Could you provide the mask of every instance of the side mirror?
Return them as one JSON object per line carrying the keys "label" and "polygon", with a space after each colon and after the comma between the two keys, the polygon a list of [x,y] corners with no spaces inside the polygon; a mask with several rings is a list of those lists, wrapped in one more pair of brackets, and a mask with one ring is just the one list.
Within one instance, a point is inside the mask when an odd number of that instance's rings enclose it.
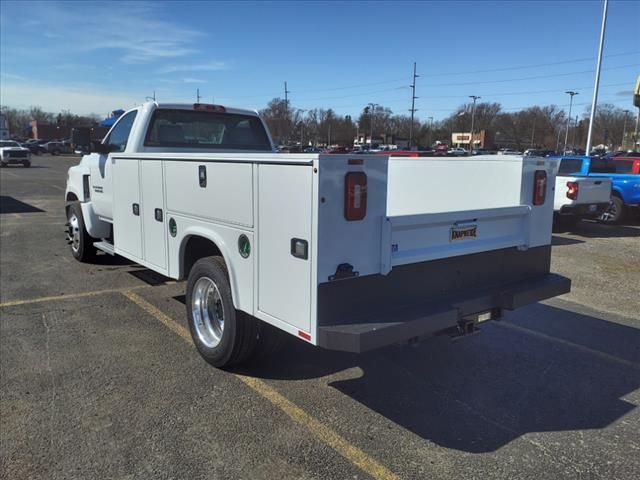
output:
{"label": "side mirror", "polygon": [[117,146],[110,144],[104,144],[99,141],[92,141],[91,144],[91,151],[96,153],[103,154],[105,155],[117,150]]}

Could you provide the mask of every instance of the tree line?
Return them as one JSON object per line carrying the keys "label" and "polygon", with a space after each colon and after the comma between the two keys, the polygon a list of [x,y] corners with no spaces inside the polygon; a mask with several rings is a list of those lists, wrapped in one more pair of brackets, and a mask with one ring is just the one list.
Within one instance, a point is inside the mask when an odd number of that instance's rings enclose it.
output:
{"label": "tree line", "polygon": [[[403,114],[394,114],[391,109],[381,105],[363,107],[357,118],[347,115],[341,115],[330,108],[316,108],[305,110],[296,108],[282,98],[274,98],[259,112],[267,124],[275,141],[279,144],[325,145],[330,144],[352,145],[357,136],[369,138],[373,131],[373,138],[387,141],[408,140],[411,126],[411,116]],[[589,118],[589,110],[568,120],[565,110],[555,105],[534,106],[515,112],[504,111],[499,103],[483,102],[475,105],[474,131],[486,130],[492,135],[494,146],[515,148],[521,150],[528,148],[542,148],[556,150],[563,148],[566,136],[568,147],[583,147],[586,143]],[[413,144],[424,147],[431,146],[437,141],[450,144],[453,132],[470,132],[473,105],[465,102],[447,117],[438,121],[414,119],[413,132]],[[5,116],[11,133],[20,137],[33,119],[41,123],[65,126],[95,126],[101,119],[96,115],[76,115],[67,110],[56,113],[46,112],[38,106],[23,110],[3,106],[2,112]],[[600,104],[595,115],[593,138],[593,145],[605,144],[615,148],[622,146],[623,134],[626,130],[628,141],[635,128],[635,120],[629,111],[610,104]]]}
{"label": "tree line", "polygon": [[[358,134],[369,139],[372,131],[374,140],[385,138],[408,140],[411,126],[411,116],[402,114],[394,114],[392,110],[381,105],[364,107],[356,120],[348,115],[339,115],[333,109],[316,108],[307,110],[297,109],[281,98],[275,98],[260,112],[277,143],[297,143],[317,145],[336,144],[351,145]],[[585,148],[589,119],[589,109],[581,115],[575,115],[569,120],[566,112],[556,105],[534,106],[515,112],[504,111],[499,103],[485,102],[475,104],[474,133],[483,130],[490,132],[496,147],[510,147],[522,150],[528,148],[563,149],[566,136],[568,148]],[[437,141],[449,144],[453,133],[471,131],[473,104],[465,102],[447,117],[438,121],[414,119],[413,131],[414,145],[426,147],[431,146]],[[603,144],[616,148],[621,146],[625,130],[629,139],[635,128],[635,120],[629,111],[610,104],[600,104],[595,115],[593,138],[593,145]]]}
{"label": "tree line", "polygon": [[5,117],[8,128],[12,135],[19,137],[24,137],[26,132],[30,129],[30,121],[36,121],[40,124],[51,124],[63,127],[90,126],[96,126],[100,120],[100,117],[96,115],[76,115],[67,110],[63,110],[58,113],[47,112],[38,106],[27,109],[19,109],[8,107],[2,107],[1,112]]}

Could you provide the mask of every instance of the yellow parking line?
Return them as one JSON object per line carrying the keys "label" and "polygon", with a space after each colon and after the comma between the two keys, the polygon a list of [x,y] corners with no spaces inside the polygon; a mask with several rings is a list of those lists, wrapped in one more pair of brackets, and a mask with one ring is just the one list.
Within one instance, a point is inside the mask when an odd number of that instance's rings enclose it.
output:
{"label": "yellow parking line", "polygon": [[559,338],[539,332],[507,322],[502,321],[500,322],[494,322],[495,325],[505,328],[519,331],[535,337],[567,346],[579,351],[593,355],[605,360],[617,363],[640,371],[640,364],[620,358],[616,356],[578,344]]}
{"label": "yellow parking line", "polygon": [[151,288],[148,286],[142,285],[133,287],[114,289],[109,289],[71,294],[54,296],[50,296],[34,298],[8,301],[0,304],[0,308],[19,305],[25,305],[45,302],[52,301],[56,301],[81,298],[95,296],[110,293],[121,293],[127,291],[135,290],[143,288]]}
{"label": "yellow parking line", "polygon": [[[276,390],[260,379],[237,374],[233,374],[247,386],[266,399],[288,416],[295,422],[309,430],[315,437],[332,448],[347,460],[375,479],[382,480],[399,480],[399,477],[365,452],[349,443],[346,439],[316,419],[282,395]],[[191,336],[188,330],[174,321],[167,315],[132,291],[125,291],[121,293],[182,338],[186,340],[192,345]]]}

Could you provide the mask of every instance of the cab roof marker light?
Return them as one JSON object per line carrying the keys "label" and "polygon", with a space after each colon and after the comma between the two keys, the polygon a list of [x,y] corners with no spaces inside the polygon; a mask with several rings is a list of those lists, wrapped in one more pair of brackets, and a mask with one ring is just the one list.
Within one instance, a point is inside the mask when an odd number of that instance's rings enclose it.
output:
{"label": "cab roof marker light", "polygon": [[223,106],[219,105],[207,104],[195,103],[193,106],[194,110],[199,111],[205,111],[212,112],[225,113],[227,109]]}

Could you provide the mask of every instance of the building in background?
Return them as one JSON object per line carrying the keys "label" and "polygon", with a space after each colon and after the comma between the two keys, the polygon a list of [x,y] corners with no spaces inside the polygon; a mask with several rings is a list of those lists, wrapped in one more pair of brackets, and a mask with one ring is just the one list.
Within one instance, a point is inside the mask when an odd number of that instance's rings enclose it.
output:
{"label": "building in background", "polygon": [[10,139],[10,133],[8,128],[8,124],[4,114],[0,113],[0,140],[6,140]]}
{"label": "building in background", "polygon": [[479,149],[489,149],[494,147],[493,143],[493,138],[489,131],[485,130],[481,130],[473,133],[473,138],[471,138],[471,132],[464,132],[452,133],[451,138],[451,144],[452,146],[465,148],[470,150]]}

